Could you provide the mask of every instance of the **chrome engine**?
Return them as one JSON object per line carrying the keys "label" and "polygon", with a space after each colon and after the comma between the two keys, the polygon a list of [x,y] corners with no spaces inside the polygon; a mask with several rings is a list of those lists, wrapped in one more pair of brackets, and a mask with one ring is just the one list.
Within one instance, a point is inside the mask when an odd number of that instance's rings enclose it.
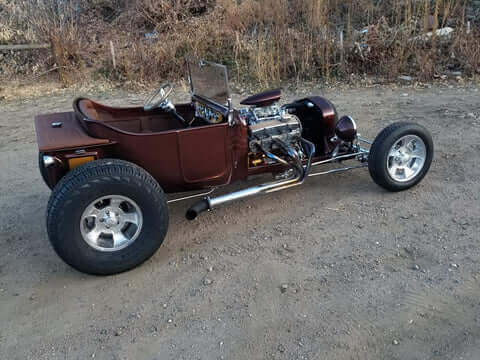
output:
{"label": "chrome engine", "polygon": [[271,152],[274,150],[282,148],[282,144],[291,147],[301,154],[302,148],[300,140],[302,132],[302,128],[300,120],[294,115],[282,111],[276,106],[269,106],[267,107],[254,107],[239,110],[241,115],[247,123],[249,130],[249,146],[250,152],[255,153],[261,151],[266,151]]}

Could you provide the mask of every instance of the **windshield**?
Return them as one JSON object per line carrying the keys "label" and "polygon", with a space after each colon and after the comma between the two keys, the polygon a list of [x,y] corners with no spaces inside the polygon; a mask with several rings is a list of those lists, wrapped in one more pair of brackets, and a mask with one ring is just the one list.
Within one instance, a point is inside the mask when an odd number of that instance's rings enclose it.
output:
{"label": "windshield", "polygon": [[197,95],[210,100],[221,105],[227,105],[230,94],[228,83],[228,78],[226,66],[202,60],[192,59],[187,59],[190,76],[190,84],[193,95]]}

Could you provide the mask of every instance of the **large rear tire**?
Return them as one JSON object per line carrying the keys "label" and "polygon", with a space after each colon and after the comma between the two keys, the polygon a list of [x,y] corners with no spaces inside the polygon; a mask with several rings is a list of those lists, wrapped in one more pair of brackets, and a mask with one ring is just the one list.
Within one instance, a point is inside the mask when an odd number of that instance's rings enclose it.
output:
{"label": "large rear tire", "polygon": [[47,230],[50,242],[58,255],[67,263],[81,272],[98,275],[108,275],[122,272],[134,268],[152,256],[162,243],[166,235],[168,227],[168,210],[165,196],[161,188],[154,178],[141,168],[129,162],[113,159],[104,159],[85,164],[76,168],[63,177],[54,189],[49,201],[47,211]]}
{"label": "large rear tire", "polygon": [[427,173],[432,162],[434,149],[431,134],[422,126],[414,123],[402,122],[398,122],[390,125],[381,131],[375,139],[370,149],[368,160],[369,171],[372,178],[378,185],[390,191],[400,191],[405,190],[419,183]]}

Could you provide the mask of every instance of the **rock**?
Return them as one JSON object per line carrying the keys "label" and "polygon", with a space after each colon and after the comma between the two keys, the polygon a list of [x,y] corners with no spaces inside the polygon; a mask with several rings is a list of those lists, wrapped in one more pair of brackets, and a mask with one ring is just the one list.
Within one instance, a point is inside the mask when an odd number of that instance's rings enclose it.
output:
{"label": "rock", "polygon": [[402,93],[401,96],[406,97],[410,96],[409,95],[408,93]]}
{"label": "rock", "polygon": [[213,271],[213,267],[211,265],[207,270],[208,272],[212,272]]}
{"label": "rock", "polygon": [[130,319],[139,319],[141,318],[141,314],[136,312],[133,312],[129,314],[128,317]]}
{"label": "rock", "polygon": [[395,339],[392,341],[393,346],[394,345],[398,345],[399,343],[399,341]]}
{"label": "rock", "polygon": [[283,344],[279,344],[277,348],[277,349],[280,353],[284,353],[286,349],[285,348]]}
{"label": "rock", "polygon": [[454,268],[458,268],[459,266],[459,265],[455,263],[451,263],[450,266]]}
{"label": "rock", "polygon": [[410,76],[406,76],[402,75],[403,76],[398,76],[398,79],[401,80],[409,82],[413,80],[414,79]]}
{"label": "rock", "polygon": [[280,287],[281,293],[285,293],[286,292],[288,288],[288,284],[282,284]]}
{"label": "rock", "polygon": [[106,335],[107,334],[107,330],[105,329],[101,329],[100,332],[101,335]]}
{"label": "rock", "polygon": [[467,116],[471,118],[475,118],[475,114],[473,113],[468,113]]}
{"label": "rock", "polygon": [[420,270],[420,266],[416,264],[415,263],[412,267],[413,270]]}
{"label": "rock", "polygon": [[172,323],[174,321],[172,319],[168,319],[167,321],[168,323]]}
{"label": "rock", "polygon": [[114,334],[116,337],[117,335],[117,337],[122,335],[122,331],[120,330],[116,330]]}
{"label": "rock", "polygon": [[214,281],[208,278],[206,278],[203,280],[203,284],[206,285],[211,285],[213,282]]}
{"label": "rock", "polygon": [[283,244],[282,248],[283,246],[283,250],[284,249],[289,252],[292,253],[296,252],[295,251],[294,249],[289,247],[288,244]]}

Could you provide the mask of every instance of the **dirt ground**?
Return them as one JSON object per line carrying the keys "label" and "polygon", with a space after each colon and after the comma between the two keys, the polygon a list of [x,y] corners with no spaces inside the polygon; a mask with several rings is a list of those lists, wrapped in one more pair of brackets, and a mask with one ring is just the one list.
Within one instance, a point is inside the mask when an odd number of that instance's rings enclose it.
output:
{"label": "dirt ground", "polygon": [[[401,193],[388,193],[373,183],[366,169],[309,179],[303,186],[221,207],[188,223],[183,214],[191,202],[172,205],[169,233],[162,247],[148,262],[129,272],[109,277],[86,276],[70,268],[60,260],[49,245],[45,228],[45,209],[50,192],[40,179],[32,117],[36,114],[70,109],[73,92],[0,103],[0,359],[319,359],[404,359],[480,359],[480,162],[480,93],[477,85],[433,87],[417,89],[386,86],[357,89],[333,89],[323,92],[336,103],[339,113],[353,114],[363,136],[372,137],[383,127],[397,120],[411,120],[426,126],[433,134],[436,154],[429,174],[419,186]],[[109,104],[133,104],[141,102],[137,95],[116,92],[92,95]],[[286,95],[285,100],[305,95],[300,91]]]}

